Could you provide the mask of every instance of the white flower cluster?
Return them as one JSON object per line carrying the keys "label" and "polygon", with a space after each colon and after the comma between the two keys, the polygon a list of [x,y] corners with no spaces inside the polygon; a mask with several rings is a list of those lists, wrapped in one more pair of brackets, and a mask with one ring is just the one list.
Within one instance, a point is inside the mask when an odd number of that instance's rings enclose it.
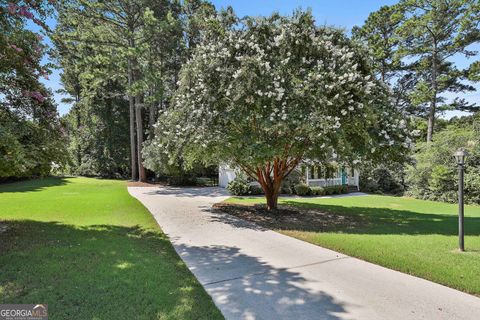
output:
{"label": "white flower cluster", "polygon": [[[347,43],[338,40],[338,32],[306,25],[294,20],[282,20],[275,24],[266,20],[254,23],[252,27],[233,28],[198,45],[183,71],[174,102],[174,111],[170,114],[163,114],[161,118],[165,119],[157,128],[166,138],[160,143],[168,152],[197,145],[207,148],[214,146],[220,150],[245,152],[245,159],[256,158],[261,151],[267,154],[284,139],[290,139],[299,151],[303,145],[312,152],[332,148],[340,153],[348,149],[334,144],[344,140],[347,145],[349,133],[355,139],[371,139],[363,141],[372,154],[384,147],[393,147],[400,145],[409,149],[411,142],[406,121],[389,112],[388,95],[378,94],[385,91],[372,76],[364,71],[362,59]],[[247,153],[248,145],[256,143],[255,153]],[[370,128],[376,128],[376,135],[371,132]],[[343,139],[331,139],[334,135]],[[264,142],[265,148],[257,147]],[[356,157],[354,161],[360,162],[360,157]]]}

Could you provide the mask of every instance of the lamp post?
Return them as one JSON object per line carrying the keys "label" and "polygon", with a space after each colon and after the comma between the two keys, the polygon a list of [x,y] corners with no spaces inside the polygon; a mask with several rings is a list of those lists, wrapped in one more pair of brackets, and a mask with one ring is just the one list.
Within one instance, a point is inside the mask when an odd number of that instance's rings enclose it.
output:
{"label": "lamp post", "polygon": [[458,179],[459,177],[458,187],[459,219],[459,250],[464,252],[464,168],[466,152],[462,149],[460,149],[453,154],[456,160],[458,168]]}

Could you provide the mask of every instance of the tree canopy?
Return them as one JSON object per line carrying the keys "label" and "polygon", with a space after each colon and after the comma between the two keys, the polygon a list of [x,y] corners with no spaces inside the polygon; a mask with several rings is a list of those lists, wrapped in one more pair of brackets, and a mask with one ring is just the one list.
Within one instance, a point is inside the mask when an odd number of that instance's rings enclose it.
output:
{"label": "tree canopy", "polygon": [[298,11],[291,17],[273,16],[266,18],[246,18],[229,25],[212,22],[213,26],[183,68],[172,108],[162,113],[156,128],[156,137],[148,148],[156,148],[173,162],[181,154],[189,163],[198,160],[231,163],[241,168],[251,177],[258,181],[264,190],[270,208],[275,208],[281,181],[305,159],[323,162],[335,161],[354,164],[366,159],[395,157],[411,145],[406,122],[389,101],[388,91],[384,84],[375,79],[361,49],[357,47],[338,29],[316,27],[311,13]]}
{"label": "tree canopy", "polygon": [[10,3],[0,2],[0,140],[0,179],[36,176],[49,174],[53,163],[62,164],[67,160],[63,155],[63,136],[56,108],[51,93],[41,82],[41,78],[47,78],[50,72],[48,64],[41,63],[47,48],[42,42],[42,35],[27,29],[27,22],[36,24],[45,29],[45,20],[52,11],[51,5],[46,1],[15,1]]}

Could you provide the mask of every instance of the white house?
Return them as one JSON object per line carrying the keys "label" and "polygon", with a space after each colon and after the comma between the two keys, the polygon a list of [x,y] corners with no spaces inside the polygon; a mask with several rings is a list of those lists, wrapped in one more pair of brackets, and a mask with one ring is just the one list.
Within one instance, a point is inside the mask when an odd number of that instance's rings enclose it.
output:
{"label": "white house", "polygon": [[[319,186],[323,187],[328,186],[347,185],[359,191],[359,171],[355,169],[346,168],[330,169],[330,172],[324,172],[327,170],[319,166],[303,166],[298,168],[305,176],[305,181],[308,186]],[[228,166],[220,165],[219,168],[219,186],[225,188],[226,188],[229,182],[235,179],[236,175],[236,170]]]}

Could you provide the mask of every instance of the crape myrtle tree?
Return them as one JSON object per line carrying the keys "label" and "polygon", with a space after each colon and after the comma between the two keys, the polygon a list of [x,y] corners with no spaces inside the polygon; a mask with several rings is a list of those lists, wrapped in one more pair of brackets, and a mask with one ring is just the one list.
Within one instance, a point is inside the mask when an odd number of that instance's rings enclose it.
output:
{"label": "crape myrtle tree", "polygon": [[304,160],[309,159],[325,163],[332,161],[355,164],[369,157],[386,160],[398,158],[401,151],[410,147],[406,124],[390,105],[387,88],[375,78],[361,51],[339,30],[316,26],[311,13],[298,11],[292,17],[283,17],[276,14],[266,18],[245,18],[230,26],[212,23],[211,32],[204,37],[189,60],[182,69],[173,107],[158,118],[156,139],[148,148],[157,148],[171,163],[181,156],[186,164],[201,160],[208,163],[226,163],[239,167],[250,177],[258,182],[265,193],[268,210],[276,209],[281,182]]}
{"label": "crape myrtle tree", "polygon": [[30,30],[27,24],[35,24],[43,32],[49,30],[45,23],[53,10],[51,3],[47,1],[13,1],[0,1],[0,176],[0,180],[22,177],[27,177],[48,175],[52,167],[52,163],[61,164],[65,162],[63,143],[63,135],[56,108],[50,91],[42,84],[41,79],[48,79],[50,72],[50,64],[42,62],[47,50],[42,34]]}

